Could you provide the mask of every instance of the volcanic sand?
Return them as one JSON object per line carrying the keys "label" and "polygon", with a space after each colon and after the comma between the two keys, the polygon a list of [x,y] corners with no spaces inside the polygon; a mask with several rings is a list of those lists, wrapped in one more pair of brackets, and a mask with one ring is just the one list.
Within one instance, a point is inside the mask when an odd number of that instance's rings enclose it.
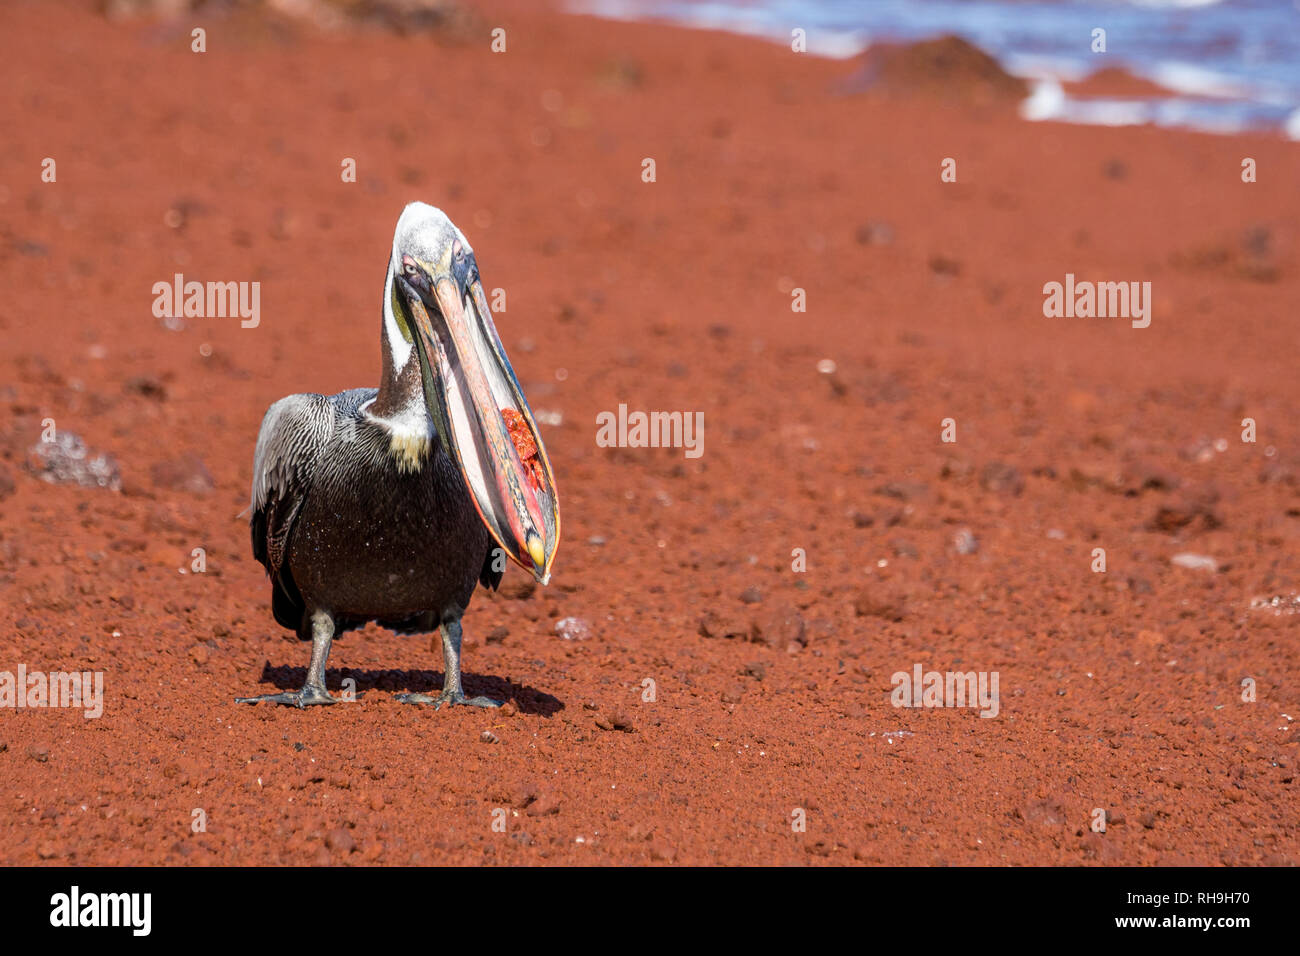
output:
{"label": "volcanic sand", "polygon": [[[207,53],[190,52],[191,20],[109,22],[83,3],[18,3],[2,13],[0,109],[11,132],[0,145],[0,670],[103,672],[103,717],[65,708],[0,710],[0,863],[454,863],[1295,864],[1299,858],[1295,772],[1300,656],[1300,378],[1296,376],[1297,147],[1272,137],[1022,123],[1005,105],[865,89],[859,62],[821,59],[758,40],[489,5],[467,38],[207,16]],[[381,273],[398,212],[415,198],[443,207],[472,240],[487,289],[507,292],[495,322],[542,427],[561,495],[564,537],[548,589],[512,567],[499,594],[479,592],[466,618],[465,689],[511,700],[502,712],[404,707],[393,695],[441,686],[441,657],[428,641],[368,628],[336,642],[327,680],[336,694],[354,682],[360,701],[305,711],[233,704],[233,697],[300,685],[309,650],[271,620],[267,576],[250,555],[246,508],[256,432],[267,405],[284,394],[378,384]],[[261,282],[260,324],[195,317],[174,331],[153,315],[153,283],[187,280]],[[704,413],[704,451],[597,447],[596,417],[627,408]],[[1152,282],[1153,320],[1043,317],[1043,285],[1078,280]],[[47,418],[121,464],[121,492],[38,481],[32,456]],[[894,707],[892,675],[916,667],[999,675],[999,709]],[[1181,552],[1213,557],[1218,570],[1177,567]],[[585,640],[556,633],[565,617],[586,624]],[[488,31],[507,27],[508,52],[492,53]],[[1241,182],[1242,158],[1257,160],[1258,183]],[[940,182],[943,158],[957,160],[957,183]],[[43,158],[57,159],[57,183],[41,182]]]}

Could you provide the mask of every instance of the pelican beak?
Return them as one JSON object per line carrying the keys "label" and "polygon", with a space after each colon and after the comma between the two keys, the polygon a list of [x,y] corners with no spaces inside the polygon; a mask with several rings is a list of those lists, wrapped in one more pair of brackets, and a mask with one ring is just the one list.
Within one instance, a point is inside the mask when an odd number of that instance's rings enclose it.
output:
{"label": "pelican beak", "polygon": [[477,272],[454,267],[432,272],[434,278],[417,284],[403,283],[421,350],[426,400],[445,449],[459,467],[481,519],[503,554],[546,585],[559,541],[560,519],[553,473],[536,422],[498,336]]}

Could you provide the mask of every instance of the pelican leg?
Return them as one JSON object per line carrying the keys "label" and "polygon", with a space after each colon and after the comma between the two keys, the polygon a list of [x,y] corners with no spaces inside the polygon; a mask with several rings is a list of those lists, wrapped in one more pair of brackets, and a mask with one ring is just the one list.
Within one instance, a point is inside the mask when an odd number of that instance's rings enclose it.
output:
{"label": "pelican leg", "polygon": [[464,695],[461,684],[460,667],[462,628],[459,620],[450,620],[440,625],[444,657],[444,686],[442,692],[436,697],[421,693],[400,694],[395,697],[399,702],[415,704],[433,704],[436,710],[443,706],[466,705],[493,708],[502,706],[503,702],[483,696],[468,698]]}
{"label": "pelican leg", "polygon": [[316,611],[312,617],[313,640],[311,657],[304,686],[299,692],[288,692],[236,699],[236,703],[251,703],[265,702],[296,706],[301,709],[309,705],[332,704],[340,702],[326,691],[324,676],[325,668],[331,647],[335,629],[332,616],[327,611]]}

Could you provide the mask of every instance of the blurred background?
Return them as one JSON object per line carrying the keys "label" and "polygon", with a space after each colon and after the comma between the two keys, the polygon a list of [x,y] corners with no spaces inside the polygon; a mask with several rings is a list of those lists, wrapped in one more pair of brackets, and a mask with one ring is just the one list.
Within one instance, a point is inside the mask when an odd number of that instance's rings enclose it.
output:
{"label": "blurred background", "polygon": [[[802,25],[810,37],[810,48],[823,56],[853,57],[874,43],[915,41],[955,33],[995,57],[1009,72],[1034,82],[1034,100],[1025,110],[1033,118],[1113,125],[1152,123],[1226,132],[1255,128],[1285,128],[1292,138],[1300,138],[1300,13],[1294,0],[914,0],[797,0],[789,2],[634,0],[593,0],[569,4],[571,8],[609,17],[667,21],[787,41],[792,24]],[[1099,71],[1105,75],[1091,87],[1099,94],[1080,101],[1065,89]]]}

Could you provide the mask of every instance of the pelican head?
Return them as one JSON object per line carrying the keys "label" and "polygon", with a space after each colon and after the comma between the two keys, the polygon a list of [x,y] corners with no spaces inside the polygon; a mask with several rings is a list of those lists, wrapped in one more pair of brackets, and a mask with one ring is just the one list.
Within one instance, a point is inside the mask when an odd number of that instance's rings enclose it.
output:
{"label": "pelican head", "polygon": [[390,262],[384,319],[396,322],[403,343],[410,343],[418,355],[425,401],[443,449],[458,466],[480,518],[503,553],[544,584],[548,582],[561,528],[553,474],[537,425],[497,333],[484,295],[474,254],[468,240],[441,210],[419,202],[406,206],[397,223]]}

